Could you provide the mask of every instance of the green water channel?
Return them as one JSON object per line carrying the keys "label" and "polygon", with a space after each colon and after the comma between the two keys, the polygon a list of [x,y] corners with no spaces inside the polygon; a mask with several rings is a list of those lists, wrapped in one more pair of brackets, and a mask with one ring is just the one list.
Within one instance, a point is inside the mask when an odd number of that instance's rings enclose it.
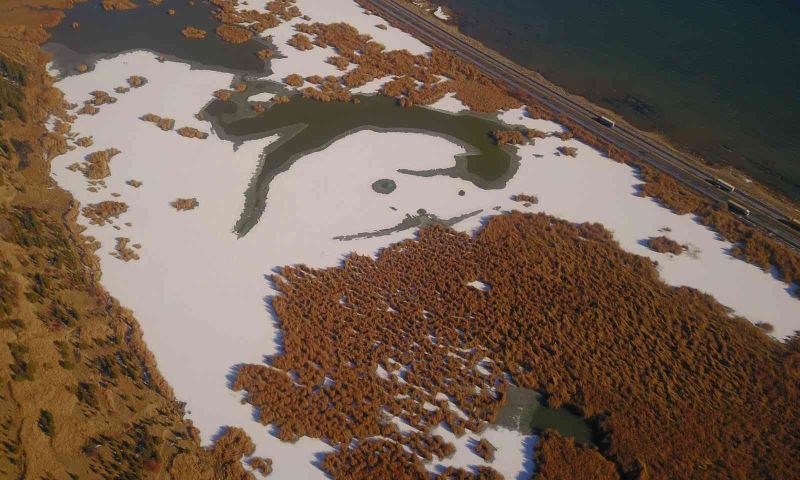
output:
{"label": "green water channel", "polygon": [[507,393],[507,401],[498,414],[495,424],[526,434],[536,434],[552,428],[565,437],[571,437],[577,442],[589,445],[594,445],[592,429],[586,421],[578,415],[564,408],[554,409],[547,406],[539,393],[533,390],[511,386]]}
{"label": "green water channel", "polygon": [[[402,174],[426,176],[444,175],[464,179],[483,189],[502,188],[518,169],[519,161],[511,148],[497,146],[490,136],[491,130],[508,127],[484,117],[470,114],[455,115],[426,108],[402,108],[397,105],[395,99],[381,96],[359,96],[360,103],[331,102],[325,103],[294,96],[289,103],[272,105],[267,111],[255,115],[245,101],[256,92],[270,90],[281,92],[266,82],[255,82],[245,93],[237,94],[231,101],[213,101],[203,112],[204,117],[212,122],[215,132],[222,138],[238,143],[279,133],[280,139],[265,149],[259,168],[246,193],[245,208],[234,230],[242,237],[258,222],[265,209],[270,184],[277,174],[288,169],[294,161],[307,154],[324,149],[334,141],[361,130],[416,132],[443,137],[464,147],[467,153],[455,157],[455,167],[420,171],[398,170]],[[344,161],[341,168],[348,168]]]}

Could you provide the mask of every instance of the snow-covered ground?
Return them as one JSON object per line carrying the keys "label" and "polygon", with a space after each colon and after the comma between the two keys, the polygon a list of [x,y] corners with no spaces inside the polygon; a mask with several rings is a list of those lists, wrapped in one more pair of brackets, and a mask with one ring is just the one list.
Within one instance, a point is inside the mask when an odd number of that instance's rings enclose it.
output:
{"label": "snow-covered ground", "polygon": [[449,20],[450,17],[446,14],[444,10],[441,6],[437,6],[436,10],[433,13],[433,15],[440,19],[445,21]]}
{"label": "snow-covered ground", "polygon": [[[485,216],[508,210],[540,211],[577,222],[598,221],[614,232],[623,249],[658,260],[663,279],[671,285],[687,285],[708,292],[741,316],[772,323],[779,338],[800,327],[800,302],[789,294],[785,284],[753,266],[729,257],[729,245],[688,215],[678,216],[650,201],[634,195],[639,180],[632,168],[610,161],[580,142],[547,138],[517,149],[522,159],[519,171],[503,190],[482,190],[465,181],[448,177],[422,177],[400,174],[398,169],[419,170],[450,167],[463,148],[445,139],[417,133],[381,133],[365,130],[342,138],[324,150],[304,156],[273,180],[262,220],[240,240],[231,231],[243,208],[244,195],[263,150],[275,137],[246,142],[237,149],[211,132],[209,124],[193,117],[216,90],[230,87],[231,74],[191,69],[185,63],[159,62],[152,53],[134,52],[98,62],[93,72],[66,78],[58,84],[70,102],[82,103],[94,89],[111,92],[133,74],[147,77],[148,85],[117,96],[117,103],[101,106],[97,116],[79,115],[72,130],[94,137],[94,146],[74,150],[52,161],[53,177],[84,205],[105,200],[124,201],[130,208],[115,224],[99,227],[79,219],[99,241],[103,285],[127,307],[132,309],[162,372],[208,443],[222,425],[242,426],[257,444],[256,455],[274,458],[274,478],[324,478],[314,455],[331,450],[325,443],[306,438],[295,444],[282,443],[253,418],[253,409],[228,387],[233,367],[241,363],[257,363],[276,351],[278,330],[264,299],[274,293],[266,277],[279,265],[302,263],[315,267],[336,266],[349,251],[373,255],[379,248],[414,235],[414,230],[352,241],[338,241],[334,237],[392,227],[421,208],[444,219],[483,208],[483,213],[455,225],[461,231],[474,231]],[[350,0],[298,0],[298,6],[316,22],[347,21],[392,48],[424,52],[427,47],[395,29],[376,29],[382,19],[366,14]],[[532,438],[501,429],[487,429],[483,434],[500,449],[492,466],[510,479],[530,469]],[[283,25],[270,32],[287,58],[273,61],[276,80],[292,73],[327,75],[325,56],[284,46],[294,30]],[[65,168],[90,152],[114,146],[123,152],[112,159],[107,188],[91,193],[82,174]],[[211,134],[207,140],[187,139],[138,119],[147,112],[176,119],[176,128],[189,125]],[[654,253],[640,243],[647,237],[661,235],[666,227],[670,238],[691,246],[695,255],[672,256]],[[124,262],[111,256],[116,237],[129,237],[132,243],[142,243],[139,261]],[[520,109],[501,114],[501,120],[549,131],[561,130],[556,124],[525,118]],[[445,464],[474,465],[483,463],[464,445],[474,433],[455,440],[459,451]],[[200,205],[194,210],[179,213],[168,204],[179,197],[196,197]],[[398,187],[389,195],[378,194],[370,188],[375,179],[392,178]],[[539,204],[526,207],[509,199],[515,193],[538,195]],[[458,112],[463,106],[450,95],[433,107]],[[560,144],[578,147],[577,159],[555,154]],[[144,182],[138,189],[124,183],[132,179]]]}

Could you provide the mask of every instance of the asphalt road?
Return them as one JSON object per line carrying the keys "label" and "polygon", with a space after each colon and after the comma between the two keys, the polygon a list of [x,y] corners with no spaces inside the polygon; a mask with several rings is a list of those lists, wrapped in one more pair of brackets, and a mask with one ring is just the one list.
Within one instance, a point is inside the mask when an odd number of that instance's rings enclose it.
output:
{"label": "asphalt road", "polygon": [[765,230],[767,234],[782,240],[790,246],[800,249],[800,233],[787,225],[788,219],[778,208],[740,191],[729,193],[722,190],[713,183],[713,176],[702,168],[697,162],[650,139],[637,130],[621,125],[610,128],[598,122],[596,113],[557,91],[509,62],[503,62],[475,47],[445,29],[430,16],[412,9],[395,0],[366,0],[387,19],[403,27],[428,44],[447,50],[474,65],[484,74],[505,84],[509,87],[525,92],[553,111],[566,116],[589,132],[624,150],[628,151],[656,169],[669,175],[699,194],[718,202],[736,201],[750,210],[750,216],[740,216],[741,220],[750,225]]}

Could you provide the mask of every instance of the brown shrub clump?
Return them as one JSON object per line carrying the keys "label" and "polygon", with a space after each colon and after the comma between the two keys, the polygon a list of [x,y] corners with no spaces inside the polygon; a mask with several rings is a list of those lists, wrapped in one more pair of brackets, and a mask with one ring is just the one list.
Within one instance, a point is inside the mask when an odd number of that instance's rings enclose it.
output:
{"label": "brown shrub clump", "polygon": [[139,260],[140,258],[136,251],[129,247],[130,239],[125,237],[117,237],[116,239],[115,252],[112,252],[111,255],[117,258],[126,262],[133,260]]}
{"label": "brown shrub clump", "polygon": [[307,87],[301,90],[301,93],[304,98],[310,98],[318,101],[327,102],[336,101],[347,102],[352,99],[352,95],[350,91],[342,86],[335,77],[326,77],[317,87]]}
{"label": "brown shrub clump", "polygon": [[552,134],[556,137],[560,138],[562,141],[566,141],[575,137],[574,133],[569,129],[566,129],[562,132]]}
{"label": "brown shrub clump", "polygon": [[256,113],[263,113],[266,109],[266,105],[262,102],[251,102],[250,105],[251,110]]}
{"label": "brown shrub clump", "polygon": [[138,188],[144,184],[140,181],[133,179],[132,179],[125,182],[126,184],[135,188]]}
{"label": "brown shrub clump", "polygon": [[91,224],[102,226],[108,223],[113,223],[112,218],[117,218],[128,210],[128,205],[122,202],[114,201],[103,201],[98,203],[85,206],[82,210],[83,215],[89,219]]}
{"label": "brown shrub clump", "polygon": [[140,119],[147,122],[153,123],[163,130],[166,131],[172,130],[174,128],[175,120],[170,118],[163,118],[157,115],[150,113],[143,115]]}
{"label": "brown shrub clump", "polygon": [[298,74],[290,74],[284,79],[284,83],[290,86],[296,87],[300,87],[304,84],[304,80],[302,76]]}
{"label": "brown shrub clump", "polygon": [[85,161],[78,166],[78,170],[82,172],[87,179],[94,180],[99,180],[108,177],[111,173],[109,164],[112,158],[122,152],[115,148],[111,148],[105,150],[93,152],[89,154],[85,157]]}
{"label": "brown shrub clump", "polygon": [[331,64],[335,66],[342,71],[346,70],[350,62],[347,58],[340,56],[334,56],[327,59],[327,63]]}
{"label": "brown shrub clump", "polygon": [[194,26],[186,26],[181,32],[184,37],[191,39],[205,39],[207,35],[207,31],[193,27]]}
{"label": "brown shrub clump", "polygon": [[525,133],[526,137],[530,139],[543,139],[547,136],[545,132],[535,129],[527,129]]}
{"label": "brown shrub clump", "polygon": [[143,77],[139,76],[132,76],[127,79],[127,83],[133,88],[138,88],[143,86],[147,83],[147,79]]}
{"label": "brown shrub clump", "polygon": [[273,54],[274,56],[274,51],[270,49],[263,49],[256,52],[256,54],[259,58],[266,59],[272,58]]}
{"label": "brown shrub clump", "polygon": [[179,211],[183,211],[192,210],[199,206],[199,203],[196,198],[179,198],[170,203],[172,207]]}
{"label": "brown shrub clump", "polygon": [[174,9],[168,9],[167,12],[168,15],[173,16],[176,14],[176,10]]}
{"label": "brown shrub clump", "polygon": [[557,150],[560,154],[572,157],[576,157],[578,151],[576,147],[560,146],[556,148],[558,149]]}
{"label": "brown shrub clump", "polygon": [[82,108],[77,111],[77,114],[82,115],[93,115],[98,114],[99,110],[96,106],[91,103],[86,103]]}
{"label": "brown shrub clump", "polygon": [[755,325],[766,332],[770,333],[774,331],[774,325],[768,322],[757,322]]}
{"label": "brown shrub clump", "polygon": [[538,204],[539,199],[536,195],[520,194],[516,194],[511,196],[511,200],[514,201],[529,204]]}
{"label": "brown shrub clump", "polygon": [[138,8],[138,5],[131,0],[102,0],[101,4],[104,10],[109,11],[116,11],[129,10],[133,9]]}
{"label": "brown shrub clump", "polygon": [[651,237],[646,241],[648,248],[659,253],[670,253],[674,255],[679,255],[684,252],[684,247],[677,242],[663,235],[656,237]]}
{"label": "brown shrub clump", "polygon": [[287,95],[283,95],[279,95],[274,97],[270,100],[274,103],[279,104],[289,103],[290,99]]}
{"label": "brown shrub clump", "polygon": [[525,135],[521,132],[517,130],[494,130],[490,133],[492,137],[498,145],[522,145],[527,143],[528,141]]}
{"label": "brown shrub clump", "polygon": [[430,476],[417,456],[405,451],[402,446],[394,442],[378,439],[358,443],[357,447],[353,449],[347,449],[343,448],[337,452],[326,455],[323,461],[322,468],[335,479],[370,480],[392,480],[400,478],[410,480],[428,480]]}
{"label": "brown shrub clump", "polygon": [[324,80],[324,78],[319,75],[313,75],[306,77],[306,79],[304,79],[310,83],[317,85],[321,84]]}
{"label": "brown shrub clump", "polygon": [[[305,435],[337,444],[358,440],[353,450],[344,448],[324,461],[324,468],[335,477],[392,462],[383,470],[412,472],[437,443],[428,433],[441,422],[458,435],[494,420],[510,383],[543,392],[552,408],[568,405],[588,419],[604,438],[600,452],[626,478],[646,470],[653,478],[686,478],[701,468],[710,478],[791,478],[800,466],[800,412],[794,407],[800,399],[800,348],[774,341],[745,320],[730,317],[727,309],[709,296],[686,287],[664,285],[653,261],[623,251],[608,232],[598,224],[577,225],[544,215],[514,212],[492,218],[474,238],[439,226],[419,230],[418,239],[404,241],[384,249],[377,258],[352,254],[339,268],[313,269],[302,265],[282,268],[272,279],[279,294],[272,302],[283,333],[283,349],[265,365],[245,365],[239,370],[233,389],[247,391],[247,401],[257,407],[261,421],[277,428],[279,438],[289,441]],[[415,437],[398,432],[389,417],[396,416],[420,431]],[[476,278],[493,285],[490,291],[473,290],[466,284]],[[436,394],[442,393],[468,417],[464,419]],[[422,447],[406,451],[400,446],[422,441]],[[374,435],[387,439],[373,445]],[[436,407],[433,411],[423,407],[425,401]]]}
{"label": "brown shrub clump", "polygon": [[130,88],[129,87],[117,86],[119,87],[115,87],[114,91],[119,94],[124,94],[129,92],[130,90]]}
{"label": "brown shrub clump", "polygon": [[310,50],[314,48],[314,46],[310,40],[305,34],[297,33],[290,38],[287,43],[297,49],[303,51]]}
{"label": "brown shrub clump", "polygon": [[216,28],[216,32],[219,37],[228,42],[236,44],[241,44],[247,42],[252,38],[253,34],[249,29],[240,26],[224,24]]}
{"label": "brown shrub clump", "polygon": [[[573,439],[561,437],[558,433],[550,430],[541,435],[535,449],[535,454],[537,469],[536,479],[547,480],[564,480],[568,479],[581,480],[619,480],[620,478],[614,463],[603,457],[597,450],[575,443]],[[643,480],[651,477],[639,474],[636,478]]]}
{"label": "brown shrub clump", "polygon": [[[378,78],[393,75],[399,78],[402,83],[383,90],[384,94],[397,97],[402,106],[428,105],[442,98],[446,93],[451,92],[469,108],[475,111],[488,112],[521,106],[520,102],[513,98],[501,87],[474,68],[447,52],[435,49],[431,55],[413,55],[406,51],[386,51],[384,46],[371,40],[370,36],[361,34],[351,25],[344,23],[322,24],[296,24],[298,32],[289,43],[297,48],[310,49],[315,45],[323,48],[333,46],[338,55],[329,60],[342,69],[353,63],[357,67],[341,76],[341,82],[347,89],[358,87]],[[414,80],[413,86],[403,76]],[[417,89],[416,81],[424,84]],[[440,77],[448,77],[445,81],[440,82]],[[313,35],[313,41],[308,37]]]}
{"label": "brown shrub clump", "polygon": [[494,460],[495,456],[496,447],[490,442],[484,438],[483,438],[475,445],[474,450],[476,454],[487,462],[491,462]]}
{"label": "brown shrub clump", "polygon": [[257,471],[263,476],[269,476],[272,472],[273,469],[272,464],[272,459],[267,458],[255,457],[250,460],[249,464],[252,468]]}
{"label": "brown shrub clump", "polygon": [[179,135],[190,138],[205,139],[208,137],[208,133],[203,132],[195,128],[191,127],[183,127],[177,130],[176,130]]}
{"label": "brown shrub clump", "polygon": [[222,101],[228,101],[232,96],[234,92],[233,92],[229,90],[216,90],[213,95],[218,99]]}
{"label": "brown shrub clump", "polygon": [[82,147],[88,147],[92,145],[93,145],[93,139],[90,135],[89,137],[81,137],[75,140],[75,144]]}

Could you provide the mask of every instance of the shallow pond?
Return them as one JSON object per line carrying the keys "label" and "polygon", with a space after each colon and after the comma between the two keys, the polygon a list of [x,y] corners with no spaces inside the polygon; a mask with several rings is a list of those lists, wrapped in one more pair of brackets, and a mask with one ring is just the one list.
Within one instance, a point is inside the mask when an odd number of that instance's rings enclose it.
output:
{"label": "shallow pond", "polygon": [[546,406],[541,395],[533,390],[510,386],[507,393],[507,401],[498,414],[495,424],[526,434],[534,434],[549,429],[553,429],[559,432],[562,436],[574,438],[579,443],[594,445],[592,429],[584,419],[564,408],[554,409]]}
{"label": "shallow pond", "polygon": [[[264,40],[253,40],[237,45],[221,40],[213,31],[221,23],[211,16],[213,6],[207,2],[197,1],[194,7],[181,0],[166,0],[158,6],[153,6],[146,2],[139,2],[139,8],[125,11],[104,11],[99,2],[89,2],[78,4],[73,8],[65,11],[66,17],[60,24],[50,30],[52,36],[44,48],[54,55],[53,60],[55,67],[67,74],[74,73],[79,64],[92,65],[97,59],[132,50],[147,50],[162,54],[168,59],[179,59],[210,69],[255,74],[269,74],[268,62],[258,57],[255,53],[271,45]],[[205,39],[186,39],[180,31],[188,26],[192,26],[209,32]],[[80,27],[73,29],[72,23],[77,21]],[[175,9],[175,15],[167,14],[169,9]]]}
{"label": "shallow pond", "polygon": [[[465,114],[456,115],[427,108],[405,108],[398,106],[395,99],[382,96],[360,96],[358,104],[350,102],[320,102],[295,96],[288,103],[272,105],[268,110],[259,114],[254,114],[246,103],[247,97],[270,88],[267,82],[254,82],[253,87],[229,100],[212,102],[203,112],[204,117],[212,122],[216,134],[223,138],[237,142],[259,138],[279,133],[281,138],[265,150],[259,170],[247,192],[245,209],[235,228],[238,235],[244,235],[257,223],[265,208],[269,184],[277,174],[289,168],[294,161],[306,154],[321,150],[340,138],[360,130],[419,132],[444,137],[464,147],[468,153],[455,157],[455,167],[420,171],[399,170],[400,173],[425,176],[446,175],[470,181],[480,188],[502,188],[518,169],[518,159],[511,148],[498,146],[490,136],[492,129],[505,128],[501,123],[477,115]],[[273,85],[272,90],[277,91],[281,88]]]}

